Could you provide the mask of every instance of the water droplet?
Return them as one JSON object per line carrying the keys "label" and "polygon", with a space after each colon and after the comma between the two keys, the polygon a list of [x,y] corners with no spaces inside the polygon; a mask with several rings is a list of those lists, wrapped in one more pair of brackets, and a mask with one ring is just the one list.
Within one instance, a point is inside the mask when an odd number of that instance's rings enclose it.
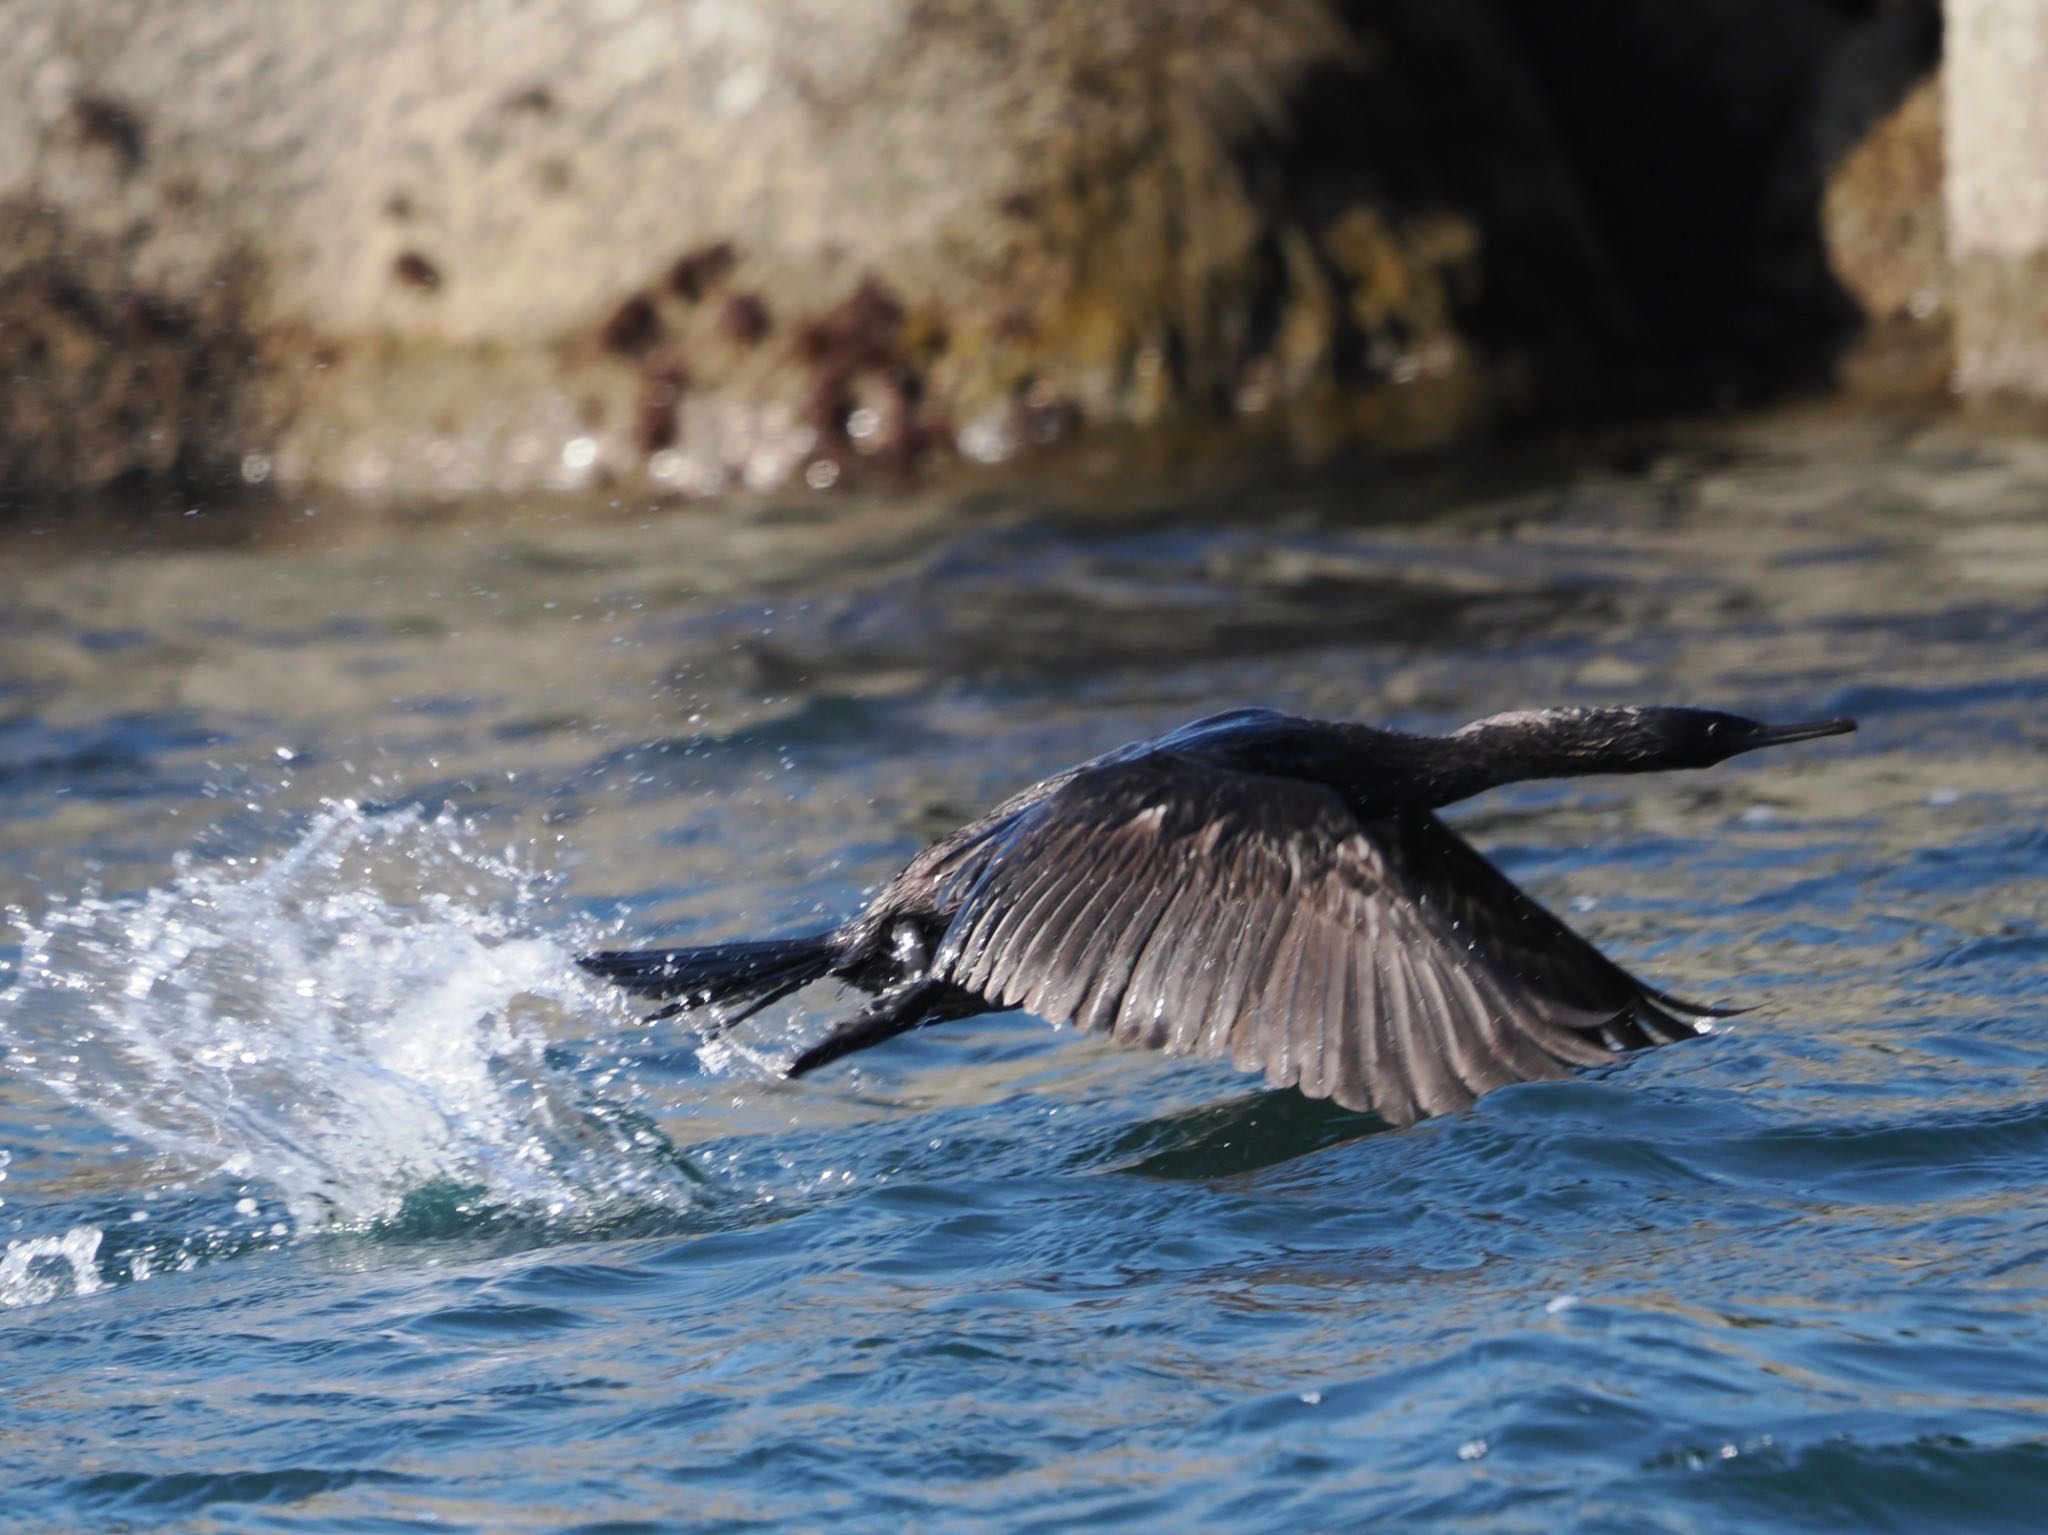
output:
{"label": "water droplet", "polygon": [[82,1296],[93,1294],[104,1287],[97,1268],[97,1256],[103,1233],[94,1226],[77,1226],[58,1236],[35,1237],[9,1242],[4,1253],[0,1253],[0,1308],[41,1304],[68,1294]]}

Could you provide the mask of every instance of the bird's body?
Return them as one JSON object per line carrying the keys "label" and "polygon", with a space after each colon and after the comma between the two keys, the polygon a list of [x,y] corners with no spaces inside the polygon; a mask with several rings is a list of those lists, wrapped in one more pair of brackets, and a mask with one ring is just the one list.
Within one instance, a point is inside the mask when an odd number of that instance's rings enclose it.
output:
{"label": "bird's body", "polygon": [[1122,748],[1036,784],[918,854],[859,916],[830,933],[761,942],[588,955],[583,964],[641,995],[673,999],[663,1014],[710,1008],[722,1027],[827,975],[876,998],[795,1059],[791,1076],[919,1025],[1016,1006],[1130,1044],[1219,1059],[1398,1124],[1461,1107],[1498,1085],[1544,1078],[1694,1032],[1713,1012],[1640,983],[1524,895],[1432,812],[1497,784],[1539,777],[1705,766],[1746,750],[1853,729],[1847,720],[1768,728],[1732,715],[1680,709],[1554,710],[1492,717],[1447,736],[1421,736],[1243,708]]}

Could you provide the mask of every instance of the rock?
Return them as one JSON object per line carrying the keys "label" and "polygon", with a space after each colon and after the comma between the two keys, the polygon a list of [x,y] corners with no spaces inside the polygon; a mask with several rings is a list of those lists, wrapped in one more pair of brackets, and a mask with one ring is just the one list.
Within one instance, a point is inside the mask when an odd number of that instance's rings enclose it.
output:
{"label": "rock", "polygon": [[2048,65],[2048,0],[1945,0],[1945,108],[1948,178],[1946,203],[1957,388],[1971,394],[2013,393],[2048,400],[2048,89],[2044,89],[2044,65]]}
{"label": "rock", "polygon": [[1868,319],[1881,323],[1931,320],[1944,306],[1946,252],[1942,197],[1942,96],[1939,77],[1930,75],[1917,86],[1829,171],[1822,203],[1822,227],[1831,270]]}
{"label": "rock", "polygon": [[158,285],[139,278],[120,243],[99,232],[68,228],[32,200],[0,198],[0,229],[7,230],[8,264],[0,270],[0,495],[84,488],[188,490],[226,478],[239,468],[241,453],[266,439],[251,413],[256,350],[245,320],[253,297],[253,271],[232,247],[218,250],[185,281],[169,276]]}
{"label": "rock", "polygon": [[1942,196],[1942,94],[1938,75],[1928,75],[1828,171],[1822,205],[1822,226],[1831,269],[1867,318],[1880,323],[1931,320],[1944,308],[1946,241]]}
{"label": "rock", "polygon": [[1536,378],[1556,358],[1585,360],[1628,321],[1535,87],[1488,0],[1406,0],[1367,10],[1322,0],[624,0],[598,8],[563,0],[487,10],[380,0],[321,7],[259,0],[14,0],[0,72],[0,208],[0,476],[15,493],[250,480],[416,495],[602,484],[706,491],[913,461],[941,449],[994,458],[1086,423],[1195,419],[1443,378]]}

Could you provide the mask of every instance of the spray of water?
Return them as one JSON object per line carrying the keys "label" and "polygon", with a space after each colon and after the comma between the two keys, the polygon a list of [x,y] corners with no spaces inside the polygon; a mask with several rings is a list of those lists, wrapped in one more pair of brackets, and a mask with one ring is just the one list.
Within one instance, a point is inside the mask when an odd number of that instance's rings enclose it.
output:
{"label": "spray of water", "polygon": [[94,1226],[76,1226],[60,1236],[35,1237],[9,1242],[0,1256],[0,1309],[45,1303],[67,1294],[83,1296],[104,1288],[96,1263],[103,1233]]}
{"label": "spray of water", "polygon": [[[276,1196],[296,1232],[399,1220],[423,1191],[458,1190],[465,1207],[583,1226],[701,1200],[703,1185],[644,1118],[600,1097],[548,1052],[551,1025],[601,1007],[557,942],[532,936],[538,883],[513,855],[481,852],[472,829],[449,817],[372,813],[345,803],[328,808],[286,854],[258,869],[183,859],[171,883],[133,898],[76,897],[35,916],[11,914],[25,936],[17,983],[0,997],[0,1048],[5,1062],[157,1154],[168,1178],[240,1180]],[[99,1235],[87,1227],[0,1254],[0,1288],[17,1267],[17,1288],[87,1252]]]}

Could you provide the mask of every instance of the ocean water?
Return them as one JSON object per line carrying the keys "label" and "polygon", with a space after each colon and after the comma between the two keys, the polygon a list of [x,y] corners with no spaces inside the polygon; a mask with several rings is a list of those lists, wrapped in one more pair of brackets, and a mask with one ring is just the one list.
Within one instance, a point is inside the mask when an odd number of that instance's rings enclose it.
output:
{"label": "ocean water", "polygon": [[[1783,420],[1703,431],[1621,459],[1268,480],[1114,495],[1002,485],[690,507],[297,507],[254,528],[202,508],[166,527],[30,520],[0,572],[0,1528],[45,1531],[1011,1530],[2034,1531],[2048,1482],[2048,445],[1954,427]],[[1710,704],[1771,717],[1856,713],[1861,733],[1690,774],[1521,786],[1462,806],[1453,819],[1531,891],[1659,985],[1753,1008],[1708,1037],[1400,1131],[1209,1066],[1128,1053],[1009,1014],[912,1034],[796,1084],[776,1070],[846,999],[811,995],[709,1045],[676,1020],[652,1025],[569,963],[585,946],[787,932],[837,920],[929,837],[1044,772],[1188,717],[1247,702],[1438,729],[1505,707],[1650,700]]]}

